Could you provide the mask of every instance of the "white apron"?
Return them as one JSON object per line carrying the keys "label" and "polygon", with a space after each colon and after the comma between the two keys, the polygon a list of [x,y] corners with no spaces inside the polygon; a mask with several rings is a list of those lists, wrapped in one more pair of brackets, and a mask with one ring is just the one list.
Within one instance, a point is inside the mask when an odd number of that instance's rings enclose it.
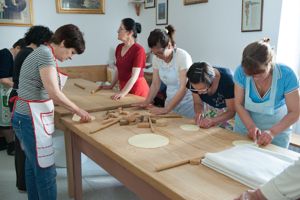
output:
{"label": "white apron", "polygon": [[[254,103],[250,97],[250,77],[246,77],[245,100],[245,108],[249,113],[252,119],[256,125],[260,130],[267,130],[271,128],[275,124],[279,122],[287,113],[287,109],[286,105],[282,106],[279,108],[275,109],[275,101],[277,89],[277,81],[280,75],[279,70],[277,64],[274,68],[271,87],[269,100],[261,103]],[[288,128],[273,138],[272,143],[285,148],[289,145],[289,139],[291,131],[291,128]],[[234,131],[243,134],[247,134],[248,132],[246,128],[237,113],[235,119],[235,124]]]}
{"label": "white apron", "polygon": [[[173,56],[173,58],[171,62],[168,67],[159,67],[159,75],[161,80],[166,84],[167,88],[166,94],[167,94],[166,104],[167,104],[171,101],[178,91],[180,87],[180,82],[178,70],[176,64],[176,54],[174,51]],[[183,98],[179,103],[173,110],[175,112],[179,114],[189,118],[193,118],[194,116],[194,109],[192,95],[190,91],[188,90]]]}
{"label": "white apron", "polygon": [[[51,167],[54,163],[54,149],[53,145],[52,136],[55,130],[54,123],[54,105],[52,99],[44,100],[26,100],[18,98],[16,100],[21,100],[26,102],[30,108],[30,112],[32,120],[35,138],[36,145],[36,149],[38,165],[42,168]],[[53,49],[50,47],[52,51],[52,54],[56,63],[56,67],[58,75],[58,83],[61,91],[67,80],[67,76],[59,72],[58,65],[55,58],[53,53]]]}

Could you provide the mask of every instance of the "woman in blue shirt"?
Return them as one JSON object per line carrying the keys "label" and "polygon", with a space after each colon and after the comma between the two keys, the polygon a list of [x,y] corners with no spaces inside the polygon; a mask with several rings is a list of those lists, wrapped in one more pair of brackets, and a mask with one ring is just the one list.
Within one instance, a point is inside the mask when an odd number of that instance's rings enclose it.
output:
{"label": "woman in blue shirt", "polygon": [[234,85],[232,73],[229,69],[220,67],[214,67],[205,62],[197,62],[192,65],[189,69],[187,73],[188,82],[186,86],[192,93],[194,103],[195,117],[195,121],[200,127],[205,128],[209,128],[213,126],[218,125],[224,128],[231,130],[233,129],[231,124],[227,121],[234,117],[235,113],[234,102]]}
{"label": "woman in blue shirt", "polygon": [[296,75],[291,68],[282,64],[273,63],[274,55],[269,43],[269,38],[264,40],[251,43],[243,51],[242,65],[238,67],[234,75],[235,85],[235,105],[237,113],[235,120],[235,125],[234,130],[239,133],[246,134],[255,141],[259,145],[267,145],[271,143],[286,148],[288,147],[291,130],[290,126],[298,120],[299,116],[299,83]]}

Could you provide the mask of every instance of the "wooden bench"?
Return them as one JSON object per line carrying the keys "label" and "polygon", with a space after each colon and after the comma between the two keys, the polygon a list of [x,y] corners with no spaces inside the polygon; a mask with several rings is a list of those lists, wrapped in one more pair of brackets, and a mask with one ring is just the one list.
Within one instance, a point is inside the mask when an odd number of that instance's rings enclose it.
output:
{"label": "wooden bench", "polygon": [[291,138],[290,143],[292,145],[300,148],[300,135],[298,134],[293,134],[295,133],[291,134]]}

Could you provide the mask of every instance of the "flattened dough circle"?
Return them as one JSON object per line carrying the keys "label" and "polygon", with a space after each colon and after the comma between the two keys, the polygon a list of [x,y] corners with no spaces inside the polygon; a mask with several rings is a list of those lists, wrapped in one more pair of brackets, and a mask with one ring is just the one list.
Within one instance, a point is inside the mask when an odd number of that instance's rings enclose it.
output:
{"label": "flattened dough circle", "polygon": [[244,145],[248,145],[259,146],[252,141],[244,140],[236,140],[231,143],[235,146]]}
{"label": "flattened dough circle", "polygon": [[147,133],[145,134],[141,134],[133,136],[128,139],[128,143],[136,147],[145,148],[156,148],[168,145],[169,141],[169,140],[167,137],[156,134]]}
{"label": "flattened dough circle", "polygon": [[200,128],[196,125],[190,124],[184,124],[180,126],[181,129],[187,131],[198,131],[199,129]]}

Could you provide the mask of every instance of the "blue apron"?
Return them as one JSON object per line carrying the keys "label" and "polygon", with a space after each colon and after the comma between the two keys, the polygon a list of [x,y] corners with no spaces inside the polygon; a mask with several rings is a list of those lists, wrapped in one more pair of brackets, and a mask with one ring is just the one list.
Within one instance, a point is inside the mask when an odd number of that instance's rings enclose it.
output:
{"label": "blue apron", "polygon": [[[159,67],[159,75],[161,80],[166,84],[167,88],[166,94],[167,94],[166,104],[167,104],[171,101],[178,91],[180,87],[180,78],[176,64],[176,56],[175,49],[173,53],[173,58],[171,62],[169,63],[167,67]],[[194,116],[194,109],[192,95],[190,91],[188,90],[185,95],[179,103],[173,110],[175,112],[179,114],[189,118],[193,118]]]}
{"label": "blue apron", "polygon": [[[247,110],[255,124],[260,130],[269,130],[273,125],[278,123],[287,113],[287,109],[286,104],[276,109],[275,108],[275,100],[277,89],[277,81],[280,75],[279,70],[277,64],[274,68],[271,87],[269,100],[259,103],[254,103],[250,97],[250,77],[246,77],[245,100],[245,109]],[[274,144],[286,148],[288,147],[290,138],[291,130],[291,126],[289,128],[280,133],[272,139],[272,144]],[[235,124],[234,131],[243,135],[247,135],[248,131],[241,120],[237,113],[235,119]]]}

